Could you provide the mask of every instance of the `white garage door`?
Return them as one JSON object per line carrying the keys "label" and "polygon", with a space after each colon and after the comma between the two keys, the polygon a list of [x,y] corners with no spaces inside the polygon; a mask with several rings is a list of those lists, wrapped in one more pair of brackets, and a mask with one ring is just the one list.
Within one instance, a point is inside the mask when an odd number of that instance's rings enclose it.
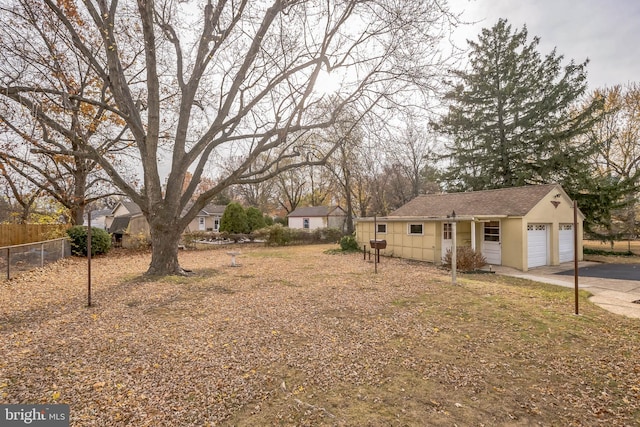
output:
{"label": "white garage door", "polygon": [[560,263],[572,261],[574,260],[574,241],[573,224],[559,224],[559,261]]}
{"label": "white garage door", "polygon": [[548,264],[548,232],[547,225],[541,224],[531,224],[527,226],[528,234],[528,268],[531,268],[546,265]]}

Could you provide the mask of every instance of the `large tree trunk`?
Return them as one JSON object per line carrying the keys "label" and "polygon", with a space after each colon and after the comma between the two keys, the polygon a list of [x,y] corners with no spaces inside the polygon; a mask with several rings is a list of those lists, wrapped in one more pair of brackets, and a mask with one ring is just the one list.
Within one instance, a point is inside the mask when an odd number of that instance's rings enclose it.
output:
{"label": "large tree trunk", "polygon": [[147,276],[183,275],[188,272],[180,267],[178,260],[178,247],[182,231],[174,222],[166,222],[156,218],[150,225],[152,252],[152,259],[149,268],[146,273]]}

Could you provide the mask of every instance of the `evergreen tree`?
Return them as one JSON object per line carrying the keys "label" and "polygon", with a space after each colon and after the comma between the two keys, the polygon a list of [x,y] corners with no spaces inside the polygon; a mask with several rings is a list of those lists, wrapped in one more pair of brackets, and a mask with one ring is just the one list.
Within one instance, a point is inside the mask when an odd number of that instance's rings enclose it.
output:
{"label": "evergreen tree", "polygon": [[601,103],[596,99],[585,109],[578,110],[572,107],[586,91],[586,62],[577,65],[572,61],[565,67],[560,66],[564,57],[553,51],[543,59],[537,50],[539,37],[528,43],[526,27],[518,31],[514,31],[503,18],[493,28],[483,29],[477,42],[470,41],[470,71],[454,71],[459,82],[446,96],[451,103],[448,113],[435,128],[451,137],[447,157],[450,163],[443,179],[451,190],[478,190],[554,182],[585,182],[577,176],[588,172],[587,157],[592,149],[588,146],[573,144],[571,139],[588,131],[599,118]]}
{"label": "evergreen tree", "polygon": [[263,228],[266,226],[264,218],[262,212],[258,208],[254,207],[250,207],[246,210],[246,214],[248,226],[248,230],[249,232]]}
{"label": "evergreen tree", "polygon": [[249,231],[248,227],[247,214],[241,205],[235,201],[227,205],[220,222],[220,232],[237,233],[245,233]]}

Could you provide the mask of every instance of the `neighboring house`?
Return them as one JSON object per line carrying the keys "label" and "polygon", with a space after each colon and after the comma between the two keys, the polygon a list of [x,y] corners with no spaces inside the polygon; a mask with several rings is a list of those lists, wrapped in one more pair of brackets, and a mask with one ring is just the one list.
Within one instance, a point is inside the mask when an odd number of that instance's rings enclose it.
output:
{"label": "neighboring house", "polygon": [[137,247],[140,243],[140,236],[148,237],[150,235],[147,221],[138,205],[129,201],[120,201],[113,209],[110,215],[107,215],[105,223],[108,231],[112,236],[116,246],[129,247]]}
{"label": "neighboring house", "polygon": [[[95,210],[91,211],[91,226],[97,228],[104,229],[102,230],[107,230],[107,224],[106,226],[107,217],[111,215],[112,211],[111,209],[103,209],[99,210]],[[88,224],[88,216],[86,213],[84,216],[84,224]]]}
{"label": "neighboring house", "polygon": [[347,214],[340,206],[318,206],[316,207],[304,207],[295,209],[294,211],[287,215],[289,228],[312,230],[320,228],[336,228],[345,231],[346,225]]}
{"label": "neighboring house", "polygon": [[209,204],[203,209],[197,215],[189,224],[186,231],[192,232],[195,231],[219,231],[220,221],[227,205],[221,205]]}
{"label": "neighboring house", "polygon": [[[356,233],[359,244],[369,246],[369,241],[375,238],[387,241],[386,249],[380,250],[382,254],[427,261],[441,265],[443,257],[452,244],[452,215],[455,211],[457,246],[469,246],[483,254],[488,264],[508,266],[525,271],[531,268],[547,265],[557,265],[574,259],[574,212],[572,200],[559,185],[549,184],[473,192],[422,195],[415,198],[386,217],[374,218],[361,218],[357,220]],[[578,259],[582,260],[583,213],[577,210]]]}
{"label": "neighboring house", "polygon": [[[149,238],[150,233],[148,224],[139,206],[133,202],[127,201],[121,201],[114,208],[109,215],[106,216],[106,228],[108,232],[112,234],[115,245],[125,247],[135,247],[141,244],[141,238]],[[220,221],[226,207],[225,205],[216,205],[210,204],[200,211],[194,220],[189,223],[185,232],[199,231],[219,231]]]}

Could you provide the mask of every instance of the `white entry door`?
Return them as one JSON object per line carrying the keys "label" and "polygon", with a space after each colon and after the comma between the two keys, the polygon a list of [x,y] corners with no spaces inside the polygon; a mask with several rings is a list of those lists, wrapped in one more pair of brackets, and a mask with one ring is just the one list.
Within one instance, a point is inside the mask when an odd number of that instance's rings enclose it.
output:
{"label": "white entry door", "polygon": [[573,224],[559,224],[559,262],[562,263],[572,261],[574,260],[574,239]]}
{"label": "white entry door", "polygon": [[501,240],[500,221],[490,221],[483,223],[483,230],[482,253],[488,264],[501,265]]}
{"label": "white entry door", "polygon": [[530,224],[527,226],[528,250],[528,268],[530,268],[547,265],[549,260],[548,251],[549,244],[548,243],[548,226],[544,224]]}
{"label": "white entry door", "polygon": [[198,228],[200,231],[204,231],[205,229],[205,218],[203,217],[198,217]]}
{"label": "white entry door", "polygon": [[442,253],[441,255],[444,259],[448,250],[451,250],[452,246],[452,223],[443,223],[442,228]]}

